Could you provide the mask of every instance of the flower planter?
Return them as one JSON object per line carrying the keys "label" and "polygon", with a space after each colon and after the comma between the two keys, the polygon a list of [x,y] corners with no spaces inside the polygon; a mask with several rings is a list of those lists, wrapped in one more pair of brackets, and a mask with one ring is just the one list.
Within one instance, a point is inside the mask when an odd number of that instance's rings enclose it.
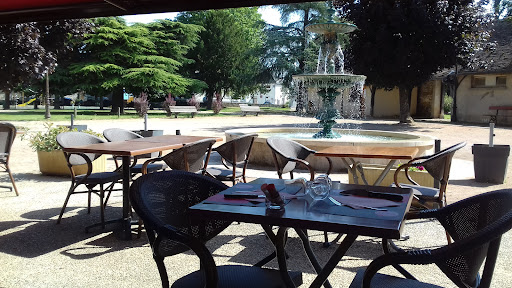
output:
{"label": "flower planter", "polygon": [[[43,151],[37,151],[40,172],[44,175],[59,176],[70,176],[70,173],[63,151],[59,150],[49,152]],[[102,155],[97,159],[93,161],[93,172],[102,172],[106,171],[106,156]],[[87,174],[87,165],[85,164],[83,165],[77,166],[74,168],[77,175],[83,174]]]}
{"label": "flower planter", "polygon": [[[371,185],[376,181],[384,169],[386,167],[381,165],[364,164],[363,168],[366,180]],[[434,179],[428,172],[424,171],[410,171],[409,174],[412,179],[422,186],[430,187],[434,187]],[[394,183],[394,174],[397,168],[392,168],[389,172],[384,178],[379,186],[389,186]],[[402,170],[399,175],[398,179],[399,183],[413,184],[406,178],[404,170]],[[354,184],[353,178],[350,168],[349,171],[349,184]],[[358,175],[360,184],[362,184],[362,181],[360,175]]]}
{"label": "flower planter", "polygon": [[502,184],[504,181],[507,171],[508,159],[510,152],[510,145],[494,145],[492,148],[485,144],[474,144],[472,147],[472,152],[474,156],[474,163],[475,181],[480,182]]}

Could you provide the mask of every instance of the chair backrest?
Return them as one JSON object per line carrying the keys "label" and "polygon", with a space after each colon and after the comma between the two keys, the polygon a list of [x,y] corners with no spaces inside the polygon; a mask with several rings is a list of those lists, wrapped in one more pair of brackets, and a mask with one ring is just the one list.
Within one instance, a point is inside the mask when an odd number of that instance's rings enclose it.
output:
{"label": "chair backrest", "polygon": [[275,164],[279,167],[275,168],[281,169],[282,173],[290,172],[290,171],[294,170],[297,164],[294,162],[288,161],[288,159],[299,159],[304,160],[311,154],[315,153],[315,151],[310,149],[303,145],[299,143],[289,139],[277,137],[267,137],[267,143],[270,148],[274,154],[275,158],[274,158],[278,163]]}
{"label": "chair backrest", "polygon": [[16,130],[15,126],[10,123],[4,122],[0,122],[0,163],[6,163],[9,157],[10,151],[16,135]]}
{"label": "chair backrest", "polygon": [[[106,141],[96,136],[82,132],[65,132],[58,134],[56,139],[58,144],[63,148],[67,148],[87,145],[101,143],[105,143]],[[86,164],[87,162],[84,158],[78,155],[74,154],[70,154],[68,159],[68,163],[73,166]],[[85,153],[85,155],[89,158],[91,162],[101,156],[101,154]]]}
{"label": "chair backrest", "polygon": [[254,140],[259,134],[247,134],[233,139],[219,146],[215,149],[227,162],[233,165],[244,163],[247,163],[250,155],[251,150]]}
{"label": "chair backrest", "polygon": [[182,147],[162,156],[162,160],[172,169],[177,170],[182,170],[191,172],[195,172],[200,171],[206,169],[211,151],[211,147],[216,141],[216,139],[212,138],[210,139],[206,139],[187,144]]}
{"label": "chair backrest", "polygon": [[[103,135],[107,141],[111,142],[122,141],[132,140],[141,138],[145,138],[144,137],[134,132],[125,129],[117,128],[108,128],[103,131]],[[137,155],[136,158],[154,158],[159,156],[160,154],[159,152],[155,152],[153,153],[144,154],[140,155]]]}
{"label": "chair backrest", "polygon": [[140,135],[131,131],[119,128],[108,128],[110,129],[106,129],[102,132],[106,140],[110,142],[121,141],[131,140],[140,138],[144,137]]}
{"label": "chair backrest", "polygon": [[[504,189],[477,195],[452,204],[433,212],[425,211],[425,214],[432,213],[454,240],[454,243],[448,245],[438,249],[435,253],[441,256],[436,263],[443,272],[456,284],[460,287],[489,287],[500,243],[501,235],[512,228],[512,189]],[[479,271],[485,259],[485,267],[482,277],[482,282],[478,285]]]}
{"label": "chair backrest", "polygon": [[416,166],[419,165],[423,166],[433,178],[443,183],[448,181],[449,175],[450,170],[453,157],[456,151],[460,149],[466,145],[466,142],[462,142],[442,150],[430,156],[426,157],[420,157],[421,160],[410,163]]}
{"label": "chair backrest", "polygon": [[[150,243],[156,255],[163,257],[177,254],[185,251],[190,248],[181,243],[187,243],[190,238],[200,239],[203,243],[214,237],[231,223],[212,219],[205,219],[199,224],[192,223],[187,215],[188,208],[228,188],[228,186],[213,178],[185,171],[172,170],[152,173],[143,175],[135,180],[131,186],[130,193],[131,203],[135,211],[144,222]],[[161,231],[172,231],[172,235]],[[160,237],[159,241],[155,241],[156,237]]]}

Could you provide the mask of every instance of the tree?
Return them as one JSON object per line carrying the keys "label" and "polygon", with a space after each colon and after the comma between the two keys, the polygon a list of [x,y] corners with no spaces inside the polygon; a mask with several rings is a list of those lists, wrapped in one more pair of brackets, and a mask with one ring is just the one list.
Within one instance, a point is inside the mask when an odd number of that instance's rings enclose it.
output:
{"label": "tree", "polygon": [[159,54],[150,30],[144,25],[127,26],[122,18],[95,18],[96,26],[91,34],[85,35],[85,45],[84,52],[86,56],[84,61],[71,66],[71,73],[81,77],[81,90],[103,96],[112,92],[112,112],[116,113],[119,109],[124,114],[123,91],[131,92],[137,95],[143,92],[147,92],[178,95],[183,94],[192,81],[176,73],[181,63],[174,59]]}
{"label": "tree", "polygon": [[[36,79],[40,79],[53,70],[57,63],[57,58],[67,52],[70,48],[70,39],[76,39],[85,32],[88,28],[87,20],[80,19],[78,20],[64,20],[45,22],[35,22],[19,24],[5,25],[0,25],[0,48],[2,52],[0,56],[0,79],[3,79],[0,87],[5,93],[4,109],[10,109],[10,93],[15,89],[23,84],[27,85]],[[50,116],[48,103],[47,102],[45,118],[49,118]],[[49,100],[48,94],[45,99]]]}
{"label": "tree", "polygon": [[494,17],[494,18],[499,19],[501,18],[512,17],[512,0],[482,0],[484,1],[480,1],[482,6],[487,5],[490,3],[492,8],[492,13]]}
{"label": "tree", "polygon": [[257,8],[240,8],[238,9],[212,10],[182,13],[177,17],[178,21],[193,24],[200,25],[205,28],[200,34],[200,40],[197,46],[189,52],[190,58],[195,61],[187,67],[191,77],[203,81],[208,87],[204,89],[207,99],[207,108],[211,110],[214,94],[232,91],[238,96],[255,89],[258,77],[261,73],[259,62],[263,38],[262,30],[263,24],[261,17],[257,12]]}
{"label": "tree", "polygon": [[[311,72],[312,63],[317,61],[317,57],[318,47],[305,29],[308,24],[323,21],[327,13],[327,5],[323,2],[313,2],[309,3],[285,4],[273,6],[281,12],[281,22],[286,24],[283,26],[268,25],[265,30],[267,35],[267,40],[265,44],[265,65],[270,75],[276,79],[282,79],[285,87],[291,88],[293,75]],[[298,101],[297,105],[297,111],[303,110],[302,102]],[[299,18],[295,21],[289,21],[293,18],[294,20],[297,15]],[[302,98],[298,97],[298,100]]]}
{"label": "tree", "polygon": [[404,1],[392,0],[381,1],[371,0],[364,0],[350,3],[340,1],[344,16],[351,20],[359,29],[352,33],[350,53],[351,65],[355,74],[363,74],[367,76],[367,81],[375,86],[391,89],[398,86],[400,97],[400,122],[405,123],[413,121],[410,115],[410,105],[412,89],[429,79],[432,74],[444,68],[449,68],[459,65],[466,65],[471,55],[475,49],[474,45],[482,35],[478,34],[481,27],[482,18],[476,6],[469,0],[438,1],[430,0],[408,0]]}
{"label": "tree", "polygon": [[42,77],[47,67],[52,61],[45,52],[44,48],[39,42],[40,36],[39,32],[34,23],[21,23],[23,24],[0,25],[0,54],[0,87],[5,95],[5,100],[3,104],[3,109],[10,109],[10,95],[13,90],[20,85],[33,79]]}

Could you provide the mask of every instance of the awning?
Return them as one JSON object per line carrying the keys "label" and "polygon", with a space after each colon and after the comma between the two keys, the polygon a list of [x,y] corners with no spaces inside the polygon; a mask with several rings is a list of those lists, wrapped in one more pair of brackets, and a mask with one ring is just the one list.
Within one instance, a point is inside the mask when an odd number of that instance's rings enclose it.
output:
{"label": "awning", "polygon": [[66,19],[129,15],[140,14],[174,12],[215,9],[245,7],[269,5],[290,3],[309,2],[304,0],[197,0],[193,1],[177,0],[0,0],[0,24]]}

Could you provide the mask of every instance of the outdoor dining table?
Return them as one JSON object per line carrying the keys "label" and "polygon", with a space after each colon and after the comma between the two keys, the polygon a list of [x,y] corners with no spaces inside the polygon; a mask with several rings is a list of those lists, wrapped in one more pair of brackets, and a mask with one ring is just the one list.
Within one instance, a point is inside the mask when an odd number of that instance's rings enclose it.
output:
{"label": "outdoor dining table", "polygon": [[[289,180],[260,178],[248,183],[240,183],[189,208],[189,214],[193,222],[199,223],[205,219],[215,219],[260,224],[275,246],[280,271],[287,287],[295,287],[287,269],[285,246],[289,228],[294,229],[300,238],[304,249],[317,275],[310,287],[331,287],[327,279],[337,265],[358,236],[369,236],[388,239],[400,239],[405,215],[408,211],[412,200],[412,189],[405,188],[373,186],[366,186],[334,182],[329,196],[344,204],[340,206],[326,199],[313,205],[304,196],[302,185],[298,184],[286,184]],[[307,233],[307,229],[347,234],[341,242],[326,264],[322,267],[319,263],[310,245]],[[268,210],[261,198],[252,199],[224,198],[224,194],[231,194],[241,192],[263,193],[259,188],[263,183],[274,184],[276,188],[285,199],[286,204],[283,211],[278,212]],[[341,194],[349,193],[355,189],[366,189],[380,195],[385,194],[399,195],[400,200],[389,204],[378,198],[371,198]],[[355,203],[351,201],[366,203],[367,208],[372,204],[383,208],[379,209],[366,209],[352,205],[345,206],[346,203]],[[276,235],[272,231],[272,226],[279,226]]]}
{"label": "outdoor dining table", "polygon": [[395,164],[397,160],[412,160],[417,154],[419,150],[417,147],[387,147],[365,146],[333,146],[320,150],[315,153],[315,156],[332,157],[339,157],[351,171],[354,181],[354,183],[359,184],[357,173],[359,171],[364,184],[369,185],[365,178],[364,171],[360,162],[355,160],[355,158],[378,159],[389,159],[389,161],[377,179],[372,185],[376,186],[379,185]]}
{"label": "outdoor dining table", "polygon": [[218,137],[190,136],[184,135],[163,135],[159,136],[147,137],[132,140],[102,143],[65,148],[63,150],[67,152],[106,154],[122,157],[123,189],[123,198],[122,219],[107,222],[121,222],[121,238],[127,240],[131,240],[131,207],[129,198],[129,194],[131,175],[130,171],[131,157],[144,154],[174,149],[179,148],[186,144],[195,142],[201,140],[214,138],[218,141],[222,141],[222,138]]}

